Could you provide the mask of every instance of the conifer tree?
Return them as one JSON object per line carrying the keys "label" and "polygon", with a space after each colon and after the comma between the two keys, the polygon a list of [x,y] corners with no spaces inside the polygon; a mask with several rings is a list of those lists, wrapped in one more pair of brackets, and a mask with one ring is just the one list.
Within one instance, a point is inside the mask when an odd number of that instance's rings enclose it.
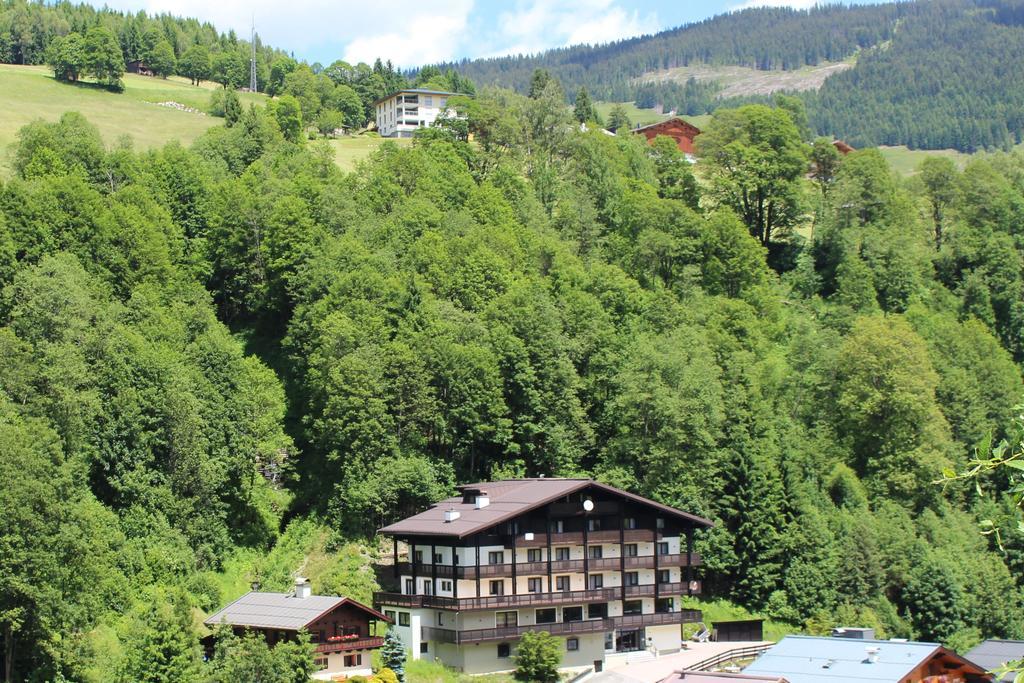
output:
{"label": "conifer tree", "polygon": [[381,651],[381,660],[382,666],[387,668],[394,672],[400,683],[405,683],[405,672],[406,652],[405,647],[394,628],[390,628],[386,633]]}

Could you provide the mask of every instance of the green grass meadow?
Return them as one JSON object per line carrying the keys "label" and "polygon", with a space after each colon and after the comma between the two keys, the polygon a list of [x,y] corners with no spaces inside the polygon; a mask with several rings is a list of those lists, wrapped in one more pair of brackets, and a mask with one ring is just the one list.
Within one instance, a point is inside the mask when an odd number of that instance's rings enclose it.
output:
{"label": "green grass meadow", "polygon": [[[208,128],[222,123],[222,119],[157,105],[161,102],[173,101],[192,108],[205,109],[209,101],[211,91],[218,86],[212,83],[194,86],[185,79],[164,79],[126,74],[124,80],[126,88],[123,93],[113,93],[88,83],[74,84],[56,81],[47,67],[33,66],[0,65],[0,176],[10,175],[10,149],[20,128],[36,119],[55,121],[66,111],[78,111],[97,127],[108,146],[127,134],[138,150],[159,147],[173,139],[187,145]],[[256,94],[240,93],[243,103],[262,102],[266,97]]]}

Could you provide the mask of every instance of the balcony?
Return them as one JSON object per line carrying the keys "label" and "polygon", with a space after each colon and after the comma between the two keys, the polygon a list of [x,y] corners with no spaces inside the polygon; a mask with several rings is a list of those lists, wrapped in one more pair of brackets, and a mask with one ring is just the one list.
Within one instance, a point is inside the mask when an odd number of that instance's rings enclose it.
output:
{"label": "balcony", "polygon": [[331,642],[318,643],[315,647],[315,652],[319,654],[324,654],[349,651],[379,648],[383,646],[384,637],[362,637],[357,639]]}
{"label": "balcony", "polygon": [[601,619],[506,627],[460,631],[427,627],[422,627],[422,640],[456,644],[465,644],[499,640],[515,639],[527,632],[545,631],[553,635],[565,635],[607,632],[617,629],[626,629],[669,624],[696,623],[702,621],[702,613],[698,610],[685,610],[677,612],[633,615]]}
{"label": "balcony", "polygon": [[[477,575],[476,567],[472,565],[455,565],[437,564],[436,569],[436,577],[444,579],[475,579]],[[670,554],[658,556],[657,564],[659,568],[699,566],[703,563],[700,554],[694,553],[689,564],[686,554]],[[479,568],[479,575],[481,579],[512,576],[512,563],[502,564],[482,564]],[[584,569],[584,559],[552,560],[551,573],[582,573]],[[546,575],[548,570],[546,561],[538,562],[521,562],[516,564],[516,574],[521,577]],[[621,566],[619,557],[589,559],[589,568],[590,572],[609,571],[619,571]],[[653,555],[627,556],[625,560],[625,570],[650,569],[655,568],[655,559]],[[434,565],[423,563],[415,563],[416,576],[428,578],[433,576]],[[412,576],[413,572],[412,562],[399,562],[397,568],[400,575]]]}
{"label": "balcony", "polygon": [[[374,594],[374,605],[413,608],[431,608],[461,611],[582,604],[593,602],[603,602],[623,599],[623,587],[617,586],[590,590],[530,593],[511,595],[498,595],[458,599],[446,596],[412,595],[380,592]],[[687,583],[664,583],[658,585],[658,596],[696,595],[700,593],[701,585],[699,581],[694,581],[695,588],[691,591]],[[625,597],[655,596],[655,586],[650,584],[625,587]]]}

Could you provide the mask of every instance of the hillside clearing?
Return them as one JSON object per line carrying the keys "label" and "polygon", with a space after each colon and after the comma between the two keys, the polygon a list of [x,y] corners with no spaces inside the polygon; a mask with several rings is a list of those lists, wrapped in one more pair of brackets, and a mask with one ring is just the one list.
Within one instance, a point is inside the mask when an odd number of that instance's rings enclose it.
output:
{"label": "hillside clearing", "polygon": [[[127,134],[138,150],[161,146],[174,139],[187,146],[206,129],[222,123],[221,119],[168,106],[158,106],[164,102],[174,102],[190,108],[203,110],[207,105],[214,83],[194,87],[184,79],[161,79],[130,74],[124,76],[125,92],[118,94],[87,84],[76,85],[56,81],[47,67],[35,66],[0,65],[0,153],[0,177],[10,175],[10,149],[20,128],[36,119],[55,121],[66,111],[78,111],[98,128],[106,144],[111,145]],[[264,95],[240,93],[243,104],[265,101]]]}
{"label": "hillside clearing", "polygon": [[337,165],[345,172],[353,171],[358,163],[369,156],[386,142],[393,142],[403,147],[412,144],[412,138],[383,138],[376,136],[359,136],[355,137],[345,137],[326,141],[333,149]]}
{"label": "hillside clearing", "polygon": [[699,64],[646,73],[636,79],[636,82],[659,82],[672,81],[684,83],[692,77],[699,81],[718,81],[724,89],[718,95],[723,98],[738,96],[767,95],[779,91],[801,91],[818,89],[829,76],[854,67],[854,59],[842,62],[830,63],[788,71],[776,70],[765,71],[741,66],[718,66]]}

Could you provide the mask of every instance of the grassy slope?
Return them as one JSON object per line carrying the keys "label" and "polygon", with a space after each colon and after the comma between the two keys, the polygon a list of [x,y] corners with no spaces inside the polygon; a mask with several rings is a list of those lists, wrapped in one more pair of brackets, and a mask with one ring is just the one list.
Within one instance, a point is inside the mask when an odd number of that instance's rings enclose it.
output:
{"label": "grassy slope", "polygon": [[[634,125],[647,125],[668,118],[668,116],[653,109],[642,109],[635,106],[631,101],[627,103],[621,103],[630,119]],[[617,103],[609,102],[596,102],[595,106],[603,119],[607,120],[612,109]],[[701,115],[697,116],[683,116],[684,119],[700,128],[710,120],[711,115]]]}
{"label": "grassy slope", "polygon": [[[126,92],[117,94],[86,84],[76,85],[57,82],[46,67],[0,65],[0,176],[10,175],[9,149],[21,127],[35,119],[56,120],[66,111],[78,111],[98,127],[106,143],[113,144],[123,135],[130,136],[138,149],[157,147],[176,139],[187,145],[208,128],[221,123],[221,119],[159,106],[155,103],[172,101],[198,109],[205,108],[215,84],[192,86],[184,79],[160,79],[129,74],[125,76]],[[261,95],[241,93],[243,103],[260,102],[265,98]]]}
{"label": "grassy slope", "polygon": [[344,171],[352,171],[360,160],[364,159],[386,142],[390,141],[401,146],[408,146],[413,141],[409,138],[403,138],[387,139],[374,136],[358,136],[360,137],[342,138],[329,140],[328,144],[333,148],[337,165]]}

